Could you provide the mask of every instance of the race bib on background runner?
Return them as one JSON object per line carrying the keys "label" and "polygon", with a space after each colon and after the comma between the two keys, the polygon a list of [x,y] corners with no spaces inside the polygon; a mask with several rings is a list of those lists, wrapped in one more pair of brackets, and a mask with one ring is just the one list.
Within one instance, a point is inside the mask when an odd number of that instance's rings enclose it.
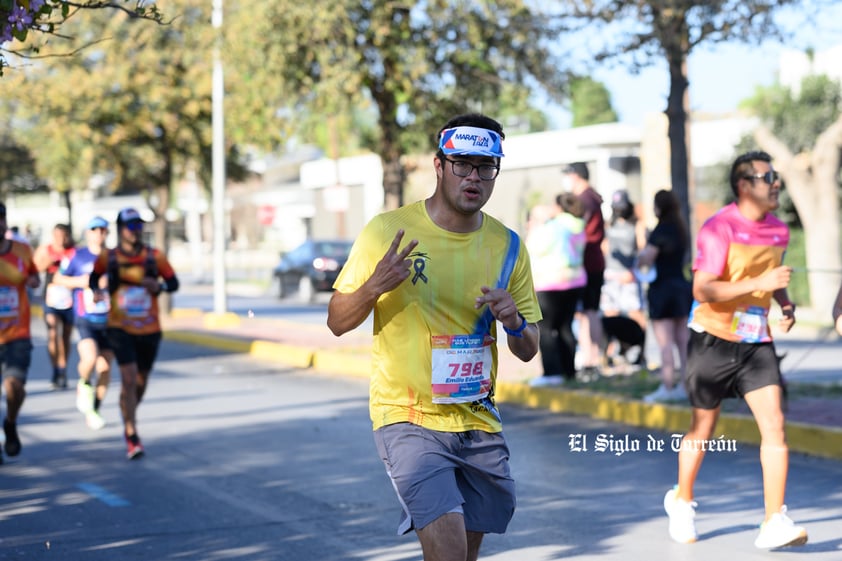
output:
{"label": "race bib on background runner", "polygon": [[118,308],[125,313],[128,318],[144,318],[149,316],[151,309],[151,296],[145,288],[140,286],[132,286],[128,287],[119,287],[117,294],[117,300]]}
{"label": "race bib on background runner", "polygon": [[45,304],[49,307],[58,310],[64,310],[69,309],[73,306],[72,292],[68,287],[52,284],[47,285],[45,295]]}
{"label": "race bib on background runner", "polygon": [[0,286],[0,317],[2,318],[19,317],[19,297],[16,287],[6,286]]}

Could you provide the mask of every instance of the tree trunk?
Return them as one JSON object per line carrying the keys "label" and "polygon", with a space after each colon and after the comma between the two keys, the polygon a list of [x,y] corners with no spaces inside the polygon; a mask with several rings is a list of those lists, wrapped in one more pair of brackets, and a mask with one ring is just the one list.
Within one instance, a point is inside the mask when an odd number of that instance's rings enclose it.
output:
{"label": "tree trunk", "polygon": [[793,155],[786,146],[765,127],[758,128],[754,135],[760,147],[772,156],[776,167],[786,181],[786,187],[801,218],[805,237],[806,262],[810,299],[809,306],[823,318],[829,320],[833,304],[842,279],[842,258],[840,254],[840,222],[837,176],[840,165],[839,151],[842,147],[842,116],[819,136],[811,152]]}
{"label": "tree trunk", "polygon": [[687,129],[688,114],[685,104],[688,85],[686,59],[683,51],[667,54],[670,76],[670,88],[666,113],[668,120],[668,135],[670,147],[670,161],[671,189],[678,198],[682,215],[692,235],[693,222],[691,222],[688,173],[689,157],[688,158]]}
{"label": "tree trunk", "polygon": [[405,172],[402,164],[398,156],[398,159],[390,161],[383,160],[383,168],[384,176],[383,180],[384,190],[384,210],[394,210],[404,205],[404,194]]}
{"label": "tree trunk", "polygon": [[[162,184],[156,186],[148,201],[155,217],[153,225],[153,238],[152,245],[167,256],[169,248],[169,233],[166,215],[170,205],[171,186],[173,181],[172,155],[167,154],[165,158],[165,167],[161,174]],[[168,315],[172,310],[172,299],[168,293],[162,293],[159,297],[159,308],[161,312]]]}
{"label": "tree trunk", "polygon": [[71,232],[73,232],[73,225],[72,218],[73,214],[72,209],[72,205],[71,190],[69,189],[62,191],[62,197],[66,206],[68,215],[68,219],[67,224]]}

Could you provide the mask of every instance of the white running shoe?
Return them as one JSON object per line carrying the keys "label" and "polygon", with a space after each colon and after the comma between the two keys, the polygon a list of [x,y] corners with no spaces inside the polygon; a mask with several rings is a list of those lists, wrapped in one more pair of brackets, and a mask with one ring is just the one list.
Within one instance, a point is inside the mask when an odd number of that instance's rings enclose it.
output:
{"label": "white running shoe", "polygon": [[86,413],[86,423],[89,428],[93,430],[100,430],[105,426],[106,422],[104,418],[100,415],[98,411],[92,409],[92,410]]}
{"label": "white running shoe", "polygon": [[769,520],[761,524],[759,534],[755,541],[755,547],[763,549],[770,549],[788,546],[792,546],[803,545],[807,543],[808,537],[806,529],[800,526],[796,526],[792,520],[786,515],[787,507],[784,505],[779,513],[774,514]]}
{"label": "white running shoe", "polygon": [[544,375],[539,377],[531,379],[528,384],[532,387],[560,386],[564,384],[564,377],[561,375]]}
{"label": "white running shoe", "polygon": [[669,518],[669,533],[671,538],[675,541],[681,543],[693,543],[697,541],[698,535],[695,526],[695,509],[698,504],[694,501],[688,502],[678,497],[678,486],[676,485],[665,494],[664,501],[664,508]]}
{"label": "white running shoe", "polygon": [[670,393],[671,400],[680,401],[687,400],[688,398],[686,391],[683,384],[679,383],[674,386]]}
{"label": "white running shoe", "polygon": [[669,401],[675,399],[673,396],[673,390],[669,390],[663,385],[665,384],[660,384],[657,390],[643,397],[643,401],[646,403],[651,403],[664,402]]}
{"label": "white running shoe", "polygon": [[77,390],[76,407],[81,413],[86,414],[93,410],[94,392],[94,388],[89,384],[84,383],[80,378],[77,384]]}

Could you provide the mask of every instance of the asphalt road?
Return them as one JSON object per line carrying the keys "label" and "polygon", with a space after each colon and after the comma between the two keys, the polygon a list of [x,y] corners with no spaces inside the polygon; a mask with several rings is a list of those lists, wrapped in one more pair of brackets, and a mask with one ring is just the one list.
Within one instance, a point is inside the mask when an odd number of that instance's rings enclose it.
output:
{"label": "asphalt road", "polygon": [[[73,391],[49,392],[44,339],[37,338],[27,400],[19,423],[24,452],[0,466],[0,560],[125,561],[299,561],[310,560],[421,561],[415,536],[395,536],[399,506],[374,450],[367,410],[366,381],[284,368],[237,355],[165,341],[147,396],[139,411],[139,427],[148,455],[137,462],[125,460],[115,383],[102,411],[109,424],[99,432],[89,431],[75,408]],[[756,448],[747,446],[707,458],[697,487],[699,543],[689,546],[670,543],[660,501],[675,477],[675,454],[669,450],[669,436],[583,418],[504,406],[503,412],[519,496],[518,510],[507,534],[487,536],[480,559],[497,561],[612,560],[805,559],[827,561],[842,559],[842,463],[797,455],[792,456],[789,495],[790,514],[810,530],[810,544],[800,549],[773,553],[756,550],[752,545],[763,510]],[[640,442],[640,452],[595,451],[598,435],[611,435],[615,442]],[[588,451],[572,452],[570,441],[577,434],[588,439]],[[663,452],[646,452],[649,439],[668,443]]]}

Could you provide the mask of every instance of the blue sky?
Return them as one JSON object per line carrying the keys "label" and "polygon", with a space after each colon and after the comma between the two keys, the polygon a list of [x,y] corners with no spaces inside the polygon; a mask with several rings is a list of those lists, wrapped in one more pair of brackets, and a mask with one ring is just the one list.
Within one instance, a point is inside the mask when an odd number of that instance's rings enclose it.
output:
{"label": "blue sky", "polygon": [[[780,12],[778,18],[784,27],[793,30],[793,38],[785,44],[768,41],[756,46],[739,43],[728,43],[705,45],[696,49],[688,61],[690,84],[690,106],[695,111],[719,113],[735,109],[741,100],[751,96],[757,86],[775,83],[781,53],[785,50],[804,50],[810,46],[818,51],[842,43],[842,2],[806,10],[803,3],[799,10],[790,9]],[[666,64],[659,62],[636,75],[630,74],[621,67],[611,68],[604,67],[595,72],[593,77],[606,85],[611,93],[613,106],[619,114],[620,121],[639,126],[647,113],[657,112],[665,110],[669,84]],[[563,110],[557,108],[548,111],[556,126],[562,128],[569,126],[569,117]],[[815,4],[809,0],[805,4]]]}

